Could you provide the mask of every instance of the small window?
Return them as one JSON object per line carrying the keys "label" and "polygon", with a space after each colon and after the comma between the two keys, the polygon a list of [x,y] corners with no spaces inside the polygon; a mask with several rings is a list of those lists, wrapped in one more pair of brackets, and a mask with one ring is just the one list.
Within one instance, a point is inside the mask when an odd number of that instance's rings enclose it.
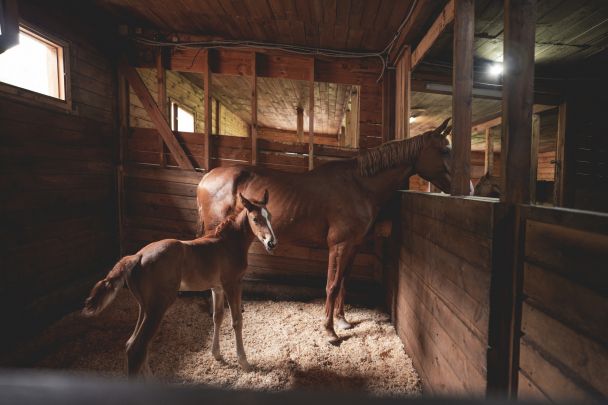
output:
{"label": "small window", "polygon": [[195,132],[195,118],[194,111],[175,102],[171,102],[171,118],[172,130],[176,131],[187,132]]}
{"label": "small window", "polygon": [[21,26],[19,36],[19,44],[0,55],[0,81],[18,87],[58,99],[66,100],[65,89],[64,64],[64,47]]}

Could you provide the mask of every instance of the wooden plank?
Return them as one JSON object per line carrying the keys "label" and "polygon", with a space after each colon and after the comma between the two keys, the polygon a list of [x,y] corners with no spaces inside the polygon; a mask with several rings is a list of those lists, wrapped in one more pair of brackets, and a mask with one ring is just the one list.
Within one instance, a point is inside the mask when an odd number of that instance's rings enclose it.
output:
{"label": "wooden plank", "polygon": [[511,204],[527,203],[529,199],[530,169],[530,154],[534,75],[534,58],[536,11],[536,0],[519,1],[505,0],[504,31],[504,65],[508,67],[503,76],[503,107],[502,144],[504,189],[501,195],[501,200]]}
{"label": "wooden plank", "polygon": [[484,169],[484,175],[487,174],[492,175],[494,170],[494,157],[493,138],[491,128],[485,128],[485,140],[486,144],[485,146]]}
{"label": "wooden plank", "polygon": [[211,50],[207,49],[204,55],[205,69],[203,73],[204,91],[204,118],[205,124],[204,141],[204,145],[203,168],[208,171],[211,170],[210,161],[211,163],[211,152],[210,143],[212,123],[211,121],[212,117],[212,105],[211,88],[212,84],[211,67],[210,69],[212,55]]}
{"label": "wooden plank", "polygon": [[538,387],[534,382],[530,380],[526,373],[520,370],[518,373],[518,389],[517,396],[518,400],[525,401],[550,402],[550,400]]}
{"label": "wooden plank", "polygon": [[200,182],[204,173],[182,171],[182,170],[156,168],[130,165],[126,165],[124,168],[124,175],[128,177],[148,179],[163,181],[189,184],[196,185]]}
{"label": "wooden plank", "polygon": [[523,291],[535,305],[545,310],[564,323],[601,342],[605,342],[608,335],[608,299],[592,290],[574,283],[564,277],[531,264],[526,263],[524,267],[524,280]]}
{"label": "wooden plank", "polygon": [[302,107],[297,107],[296,111],[297,117],[297,141],[301,143],[302,141],[303,143],[304,135],[304,118],[303,113],[304,111]]}
{"label": "wooden plank", "polygon": [[[413,70],[424,57],[428,52],[437,39],[449,24],[454,20],[455,10],[454,0],[450,0],[433,23],[416,48],[412,53],[411,58],[411,67]],[[459,49],[455,47],[454,50]]]}
{"label": "wooden plank", "polygon": [[175,137],[164,115],[159,109],[143,81],[135,69],[135,68],[122,64],[120,70],[128,80],[157,129],[161,135],[171,153],[182,168],[193,170],[195,169],[189,160],[181,146]]}
{"label": "wooden plank", "polygon": [[595,392],[584,387],[574,380],[557,364],[552,361],[533,344],[524,337],[521,341],[520,362],[521,369],[538,388],[552,401],[568,400],[572,401],[590,403],[601,402],[603,398]]}
{"label": "wooden plank", "polygon": [[258,108],[257,104],[258,100],[257,91],[257,55],[255,51],[251,55],[252,72],[251,81],[251,125],[250,129],[251,135],[251,164],[255,166],[258,161],[258,147],[257,143],[258,139],[258,123],[257,118],[258,114]]}
{"label": "wooden plank", "polygon": [[473,57],[474,23],[475,17],[473,0],[461,0],[454,3],[453,80],[452,114],[453,118],[452,140],[451,191],[451,195],[470,195],[470,161],[471,139],[472,101],[473,77]]}
{"label": "wooden plank", "polygon": [[535,204],[536,200],[536,191],[538,167],[538,156],[540,141],[540,114],[533,114],[532,119],[531,149],[530,153],[531,157],[530,178],[530,183],[529,187],[530,191],[530,202]]}
{"label": "wooden plank", "polygon": [[408,37],[411,33],[413,27],[420,22],[422,16],[426,16],[432,7],[428,0],[422,0],[415,2],[412,12],[408,20],[401,30],[397,39],[393,45],[388,51],[388,60],[394,62],[399,58],[408,42]]}
{"label": "wooden plank", "polygon": [[563,366],[603,395],[608,398],[608,374],[605,370],[608,359],[607,339],[605,337],[603,342],[597,342],[578,332],[577,328],[573,328],[555,319],[545,312],[533,306],[528,302],[524,302],[522,312],[522,332],[525,333],[526,339],[533,342],[551,357],[558,360]]}

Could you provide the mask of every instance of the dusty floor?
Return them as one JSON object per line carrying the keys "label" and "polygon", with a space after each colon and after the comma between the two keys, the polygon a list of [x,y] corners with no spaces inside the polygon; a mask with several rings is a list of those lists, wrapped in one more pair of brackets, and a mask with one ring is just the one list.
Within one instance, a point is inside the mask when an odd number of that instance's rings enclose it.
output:
{"label": "dusty floor", "polygon": [[[380,311],[360,308],[347,308],[347,318],[356,325],[352,330],[339,332],[340,336],[345,338],[340,347],[327,344],[320,327],[324,309],[320,301],[308,303],[298,302],[246,301],[244,305],[244,344],[253,372],[243,372],[236,362],[234,337],[228,310],[222,327],[221,346],[224,362],[215,361],[210,352],[212,320],[208,313],[208,302],[202,297],[181,297],[169,311],[151,347],[150,365],[156,379],[180,383],[198,383],[227,388],[245,388],[265,390],[306,389],[359,390],[378,395],[414,395],[420,392],[419,377],[386,315]],[[85,371],[114,376],[124,376],[124,344],[132,332],[137,316],[136,303],[128,291],[124,290],[110,307],[97,318],[90,319],[82,318],[79,313],[73,313],[51,326],[37,338],[20,349],[36,359],[34,366],[38,368],[69,369],[77,372]]]}

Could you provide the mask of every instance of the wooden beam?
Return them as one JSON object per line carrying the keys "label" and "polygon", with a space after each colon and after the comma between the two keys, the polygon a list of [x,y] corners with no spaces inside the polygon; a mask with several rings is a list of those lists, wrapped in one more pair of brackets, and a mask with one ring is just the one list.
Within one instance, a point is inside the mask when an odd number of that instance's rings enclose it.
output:
{"label": "wooden beam", "polygon": [[311,68],[311,76],[309,80],[309,145],[308,152],[309,156],[308,167],[309,170],[313,170],[314,166],[314,110],[315,98],[314,87],[315,79],[315,59],[311,58],[310,62]]}
{"label": "wooden beam", "polygon": [[220,103],[218,99],[215,99],[215,115],[216,119],[215,126],[215,134],[218,135],[220,134],[220,123],[221,119],[220,112]]}
{"label": "wooden beam", "polygon": [[493,138],[491,128],[485,128],[485,138],[486,144],[485,151],[484,174],[488,173],[491,176],[493,173],[494,161],[494,157]]}
{"label": "wooden beam", "polygon": [[[168,121],[167,95],[165,61],[164,59],[165,53],[163,48],[158,48],[156,54],[156,71],[157,93],[157,103],[158,107]],[[166,146],[161,135],[158,136],[159,143],[159,160],[161,168],[166,166],[166,159],[165,154],[166,150]]]}
{"label": "wooden beam", "polygon": [[164,115],[160,110],[146,86],[136,70],[136,69],[123,63],[120,67],[121,73],[126,77],[142,104],[156,128],[161,135],[169,150],[174,157],[180,167],[184,169],[194,170],[194,168],[172,131]]}
{"label": "wooden beam", "polygon": [[554,206],[560,207],[564,206],[564,188],[566,175],[565,168],[566,168],[564,156],[565,156],[566,117],[567,107],[565,102],[559,106],[558,113],[558,124],[556,146],[555,171],[554,194]]}
{"label": "wooden beam", "polygon": [[251,139],[251,165],[257,165],[257,158],[258,152],[257,141],[258,137],[257,130],[258,130],[257,125],[257,62],[256,64],[257,55],[255,51],[251,55],[252,72],[251,81]]}
{"label": "wooden beam", "polygon": [[530,200],[530,173],[533,99],[535,28],[536,0],[505,0],[504,66],[503,87],[502,152],[504,188],[501,199],[510,204],[527,204]]}
{"label": "wooden beam", "polygon": [[538,161],[538,154],[540,138],[540,114],[533,114],[532,124],[531,147],[531,156],[530,179],[530,202],[535,204],[536,200],[536,187],[537,183]]}
{"label": "wooden beam", "polygon": [[450,0],[439,15],[411,55],[411,67],[413,70],[428,52],[437,39],[449,24],[454,20],[455,10],[455,0]]}
{"label": "wooden beam", "polygon": [[383,78],[382,99],[383,105],[382,125],[383,143],[395,139],[395,91],[396,87],[395,78],[395,70],[387,70]]}
{"label": "wooden beam", "polygon": [[208,171],[211,170],[211,141],[210,143],[212,128],[212,105],[211,88],[212,84],[211,67],[210,68],[212,55],[210,54],[211,50],[208,49],[204,51],[204,66],[205,68],[203,73],[204,91],[204,120],[205,124],[204,139],[204,150],[203,163],[204,169]]}
{"label": "wooden beam", "polygon": [[[502,121],[502,112],[498,112],[477,120],[473,122],[472,127],[472,134],[484,132],[488,128],[492,128],[501,125]],[[539,114],[543,112],[557,108],[558,107],[553,105],[533,104],[533,114]]]}
{"label": "wooden beam", "polygon": [[298,140],[299,142],[303,142],[304,134],[304,118],[303,113],[304,111],[302,107],[297,107],[296,111],[297,113],[297,134]]}
{"label": "wooden beam", "polygon": [[129,83],[123,73],[119,71],[117,76],[118,87],[117,91],[118,101],[119,131],[119,166],[117,172],[117,190],[118,200],[117,205],[119,240],[119,248],[121,256],[125,255],[126,251],[124,229],[124,211],[126,204],[124,181],[124,165],[126,160],[126,156],[129,128],[130,101],[129,97],[130,93],[129,88]]}
{"label": "wooden beam", "polygon": [[457,0],[454,5],[454,13],[453,72],[453,89],[454,93],[452,99],[453,124],[452,135],[452,148],[453,154],[451,168],[451,195],[470,195],[470,168],[472,105],[473,75],[473,52],[474,30],[474,0]]}
{"label": "wooden beam", "polygon": [[395,81],[396,85],[395,98],[395,139],[407,139],[409,136],[409,125],[411,92],[411,72],[410,63],[411,59],[410,54],[410,47],[406,48],[401,57],[397,62],[396,69],[396,77]]}
{"label": "wooden beam", "polygon": [[401,30],[397,39],[389,51],[389,62],[394,62],[401,56],[407,43],[407,37],[413,28],[419,21],[421,16],[426,16],[432,8],[431,0],[418,0],[415,4],[410,16]]}

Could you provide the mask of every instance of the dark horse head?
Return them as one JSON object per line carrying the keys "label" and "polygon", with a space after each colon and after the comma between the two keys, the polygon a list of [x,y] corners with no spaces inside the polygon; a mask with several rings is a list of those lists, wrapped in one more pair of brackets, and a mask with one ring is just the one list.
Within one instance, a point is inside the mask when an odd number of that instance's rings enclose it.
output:
{"label": "dark horse head", "polygon": [[450,173],[451,157],[451,148],[447,137],[451,131],[451,126],[448,128],[449,117],[438,127],[435,130],[429,131],[421,135],[422,139],[422,147],[418,156],[414,164],[415,171],[419,176],[433,184],[445,193],[450,193],[451,181]]}

